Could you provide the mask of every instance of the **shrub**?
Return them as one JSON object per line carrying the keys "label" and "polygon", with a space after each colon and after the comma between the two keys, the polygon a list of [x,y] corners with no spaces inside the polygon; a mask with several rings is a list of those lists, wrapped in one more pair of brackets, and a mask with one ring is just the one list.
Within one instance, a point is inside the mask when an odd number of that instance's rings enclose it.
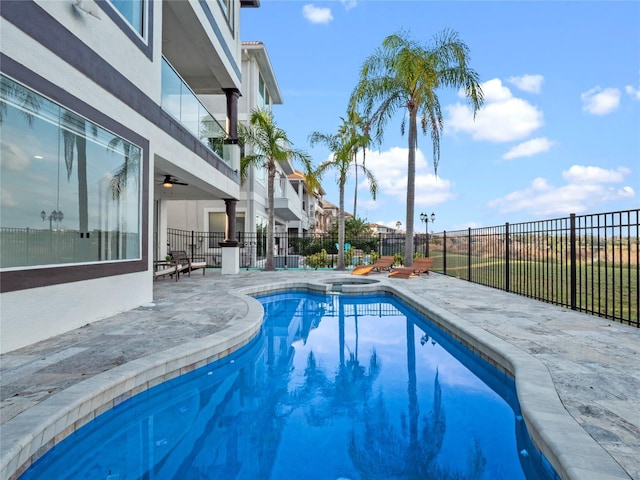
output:
{"label": "shrub", "polygon": [[315,269],[327,267],[330,263],[326,250],[322,249],[321,251],[310,255],[306,257],[306,264],[310,267]]}

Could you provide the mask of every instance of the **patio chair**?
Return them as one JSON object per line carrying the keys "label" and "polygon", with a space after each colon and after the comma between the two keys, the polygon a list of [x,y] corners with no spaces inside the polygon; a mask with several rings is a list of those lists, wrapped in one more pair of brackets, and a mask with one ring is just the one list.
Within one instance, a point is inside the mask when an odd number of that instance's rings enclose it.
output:
{"label": "patio chair", "polygon": [[381,256],[375,263],[368,265],[364,265],[356,266],[351,272],[352,275],[367,275],[372,272],[380,273],[384,270],[391,271],[392,267],[393,269],[394,257],[392,256]]}
{"label": "patio chair", "polygon": [[433,259],[429,257],[423,257],[415,259],[411,267],[397,267],[390,272],[388,276],[390,277],[405,278],[409,278],[413,276],[419,276],[423,273],[429,275],[429,271],[433,263]]}
{"label": "patio chair", "polygon": [[201,268],[203,271],[203,275],[205,274],[206,266],[207,265],[205,257],[194,257],[192,258],[187,255],[186,251],[172,250],[170,253],[176,265],[178,272],[186,271],[190,277],[191,271]]}

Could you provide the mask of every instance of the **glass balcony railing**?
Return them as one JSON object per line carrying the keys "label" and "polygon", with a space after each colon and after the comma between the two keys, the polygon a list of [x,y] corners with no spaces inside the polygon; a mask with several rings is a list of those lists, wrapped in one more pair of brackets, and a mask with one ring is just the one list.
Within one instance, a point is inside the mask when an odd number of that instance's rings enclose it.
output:
{"label": "glass balcony railing", "polygon": [[224,156],[224,140],[227,135],[225,129],[217,122],[213,116],[204,106],[190,88],[165,58],[163,58],[162,69],[162,90],[161,107],[170,114],[192,133],[206,146],[214,152],[230,166],[232,161]]}

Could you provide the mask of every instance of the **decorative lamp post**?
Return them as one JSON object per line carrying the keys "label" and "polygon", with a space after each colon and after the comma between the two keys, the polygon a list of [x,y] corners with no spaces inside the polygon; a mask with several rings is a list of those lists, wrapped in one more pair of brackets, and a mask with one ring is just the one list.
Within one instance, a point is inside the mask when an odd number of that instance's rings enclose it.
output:
{"label": "decorative lamp post", "polygon": [[49,220],[50,226],[50,230],[52,230],[52,224],[54,221],[57,223],[61,222],[63,220],[64,216],[63,212],[60,210],[54,210],[47,216],[46,212],[43,209],[40,214],[41,218],[42,218],[43,222],[47,219]]}
{"label": "decorative lamp post", "polygon": [[425,223],[426,242],[425,243],[425,257],[429,257],[429,241],[428,226],[429,220],[433,223],[435,220],[435,213],[432,212],[430,216],[423,212],[423,213],[420,214],[420,220]]}

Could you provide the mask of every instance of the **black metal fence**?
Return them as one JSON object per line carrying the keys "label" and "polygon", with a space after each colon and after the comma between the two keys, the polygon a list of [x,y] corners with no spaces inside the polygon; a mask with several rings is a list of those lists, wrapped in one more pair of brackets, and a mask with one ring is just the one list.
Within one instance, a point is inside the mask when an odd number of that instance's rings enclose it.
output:
{"label": "black metal fence", "polygon": [[[639,327],[640,263],[639,225],[640,209],[566,217],[449,232],[415,234],[413,256],[431,256],[434,260],[432,270],[455,277]],[[275,268],[335,268],[337,263],[338,243],[336,235],[305,234],[301,235],[275,235]],[[404,263],[405,234],[375,234],[369,235],[346,236],[346,266],[372,262],[381,255],[395,255],[397,264]],[[192,256],[205,257],[209,266],[220,267],[221,249],[218,244],[224,240],[223,232],[199,232],[168,229],[168,249],[185,250]],[[241,268],[263,268],[266,256],[266,233],[238,233]]]}
{"label": "black metal fence", "polygon": [[624,323],[640,328],[638,313],[640,293],[639,282],[640,276],[639,209],[615,212],[571,216],[561,218],[439,233],[431,236],[431,255],[434,259],[434,269],[449,275]]}
{"label": "black metal fence", "polygon": [[[276,234],[274,241],[274,262],[276,268],[316,268],[309,257],[320,254],[325,251],[327,260],[318,267],[323,268],[336,268],[338,259],[338,235],[300,234]],[[348,266],[366,263],[382,255],[397,255],[398,264],[403,263],[405,235],[401,234],[379,234],[377,235],[360,235],[350,238],[345,245],[345,257]],[[183,250],[193,257],[204,257],[210,267],[221,267],[221,249],[219,245],[225,238],[224,232],[202,232],[178,230],[169,228],[167,232],[167,250]],[[236,238],[240,244],[240,268],[263,268],[266,258],[267,233],[258,233],[236,232]],[[421,245],[425,246],[425,239],[421,238]]]}

